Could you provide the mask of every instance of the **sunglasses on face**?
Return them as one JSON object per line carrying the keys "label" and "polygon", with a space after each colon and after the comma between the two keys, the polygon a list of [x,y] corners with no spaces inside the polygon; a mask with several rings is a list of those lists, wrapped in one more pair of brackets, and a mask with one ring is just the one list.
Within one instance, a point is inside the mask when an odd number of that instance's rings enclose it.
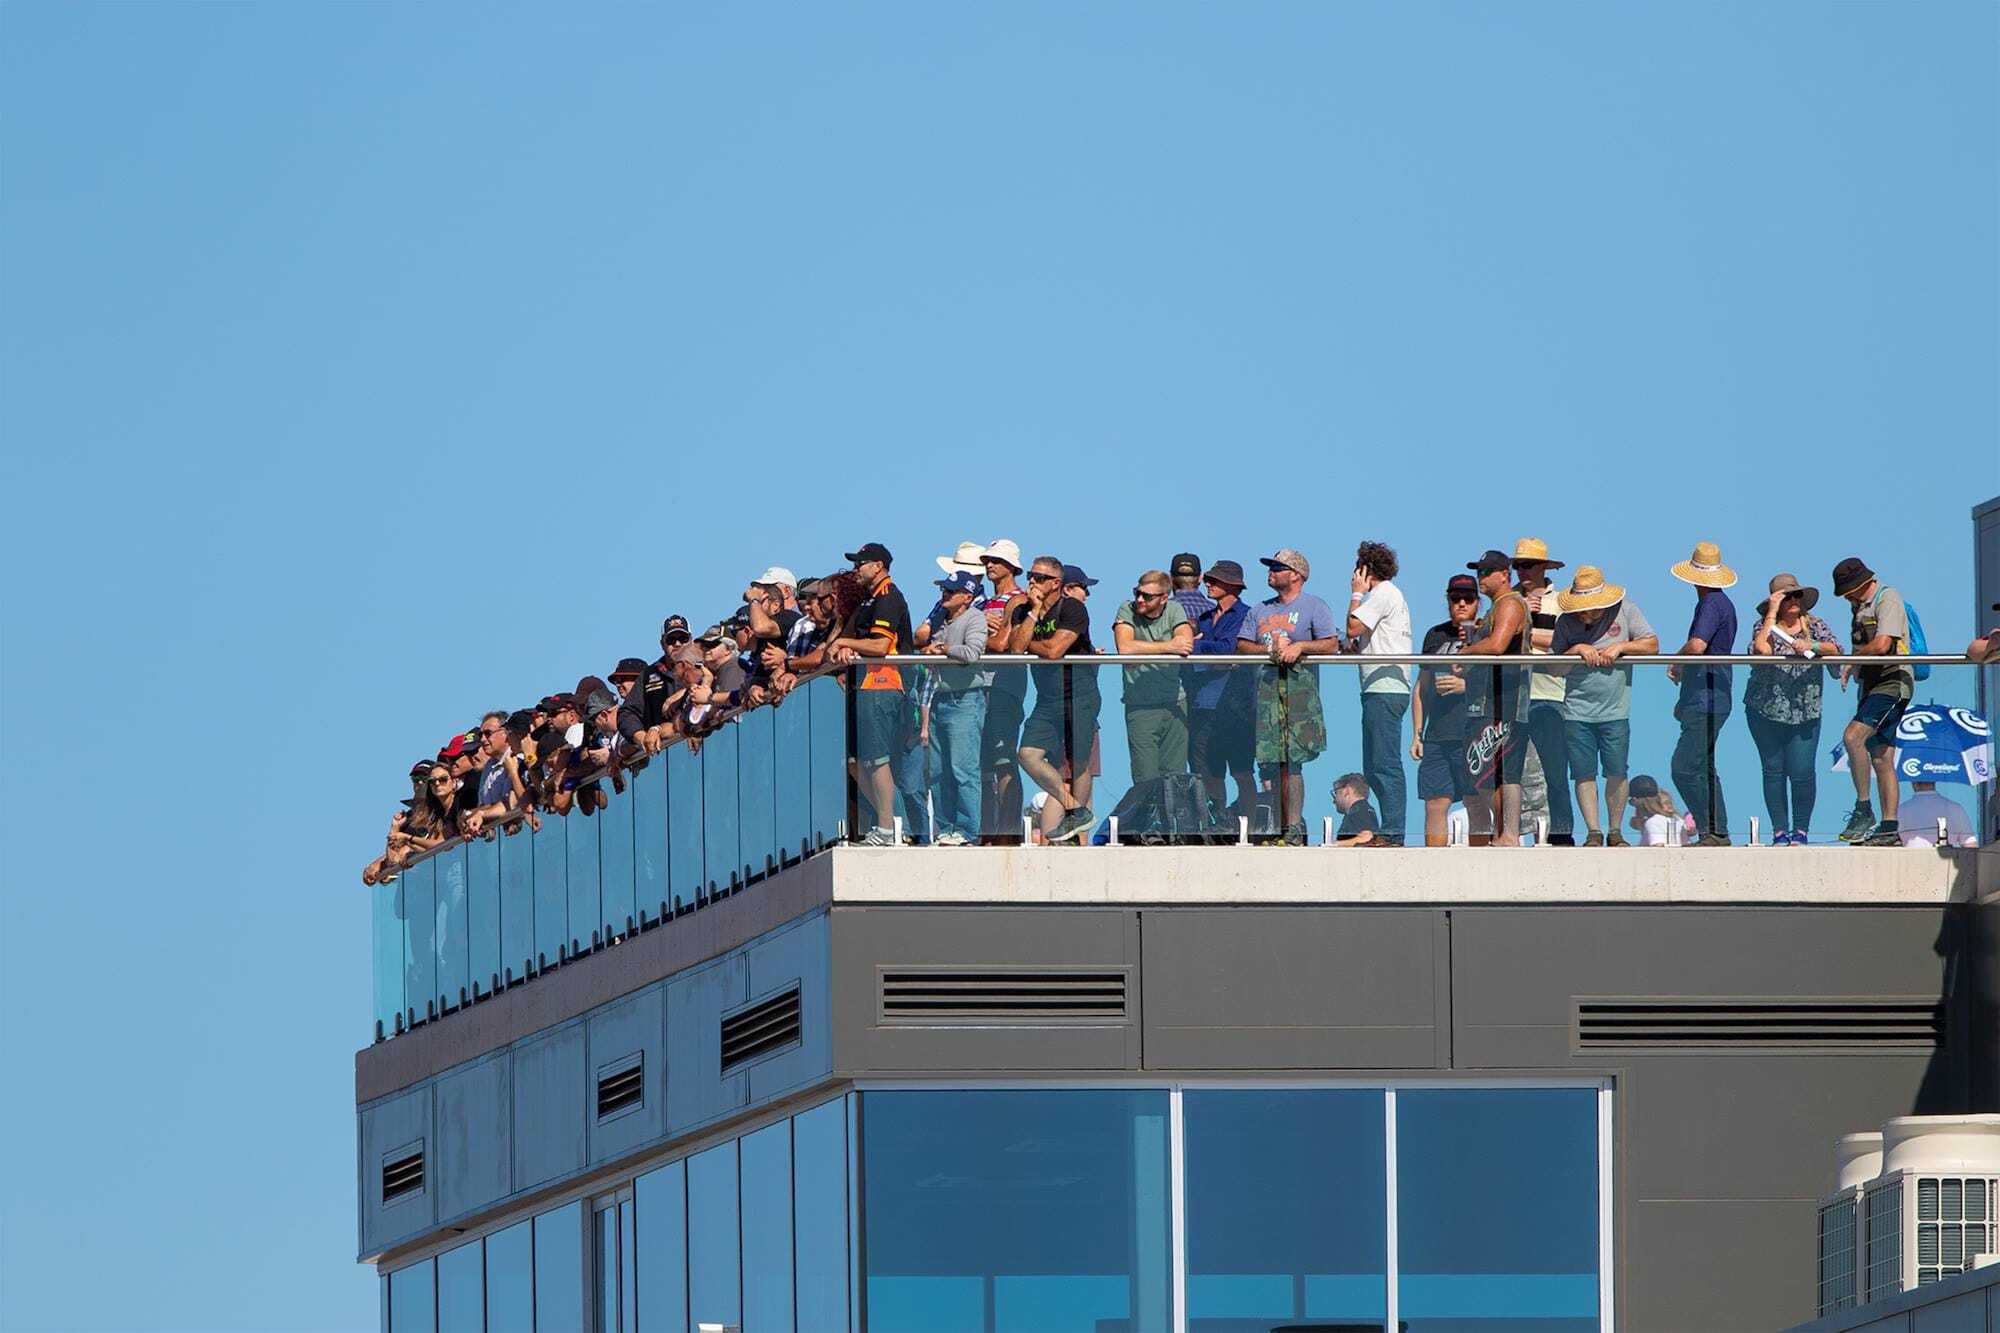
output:
{"label": "sunglasses on face", "polygon": [[1059,582],[1061,576],[1057,574],[1034,572],[1029,575],[1030,582]]}
{"label": "sunglasses on face", "polygon": [[429,779],[430,785],[447,785],[451,780],[448,774],[441,776],[433,776]]}
{"label": "sunglasses on face", "polygon": [[1459,593],[1449,595],[1448,600],[1452,604],[1465,603],[1477,603],[1478,597],[1472,594]]}
{"label": "sunglasses on face", "polygon": [[1165,598],[1168,594],[1165,590],[1151,591],[1135,587],[1133,591],[1134,598],[1138,600],[1153,600]]}

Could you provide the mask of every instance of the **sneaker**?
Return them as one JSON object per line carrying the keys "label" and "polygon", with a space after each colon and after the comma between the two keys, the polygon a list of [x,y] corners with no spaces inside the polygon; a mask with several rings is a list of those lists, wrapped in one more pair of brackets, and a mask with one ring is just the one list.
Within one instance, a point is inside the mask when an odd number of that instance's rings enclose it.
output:
{"label": "sneaker", "polygon": [[1628,847],[1630,845],[1620,830],[1614,828],[1605,837],[1604,846],[1618,848]]}
{"label": "sneaker", "polygon": [[1803,847],[1808,844],[1808,838],[1807,831],[1803,829],[1793,830],[1791,837],[1791,846]]}
{"label": "sneaker", "polygon": [[1790,846],[1793,840],[1790,833],[1782,830],[1773,835],[1772,846],[1777,847]]}
{"label": "sneaker", "polygon": [[1050,843],[1057,843],[1077,840],[1087,835],[1094,821],[1094,816],[1088,806],[1077,806],[1068,811],[1048,835]]}
{"label": "sneaker", "polygon": [[1401,835],[1377,832],[1369,846],[1389,848],[1402,848],[1406,843]]}
{"label": "sneaker", "polygon": [[1854,845],[1866,847],[1901,847],[1901,842],[1897,821],[1885,820],[1875,825],[1872,831],[1864,838],[1857,841]]}
{"label": "sneaker", "polygon": [[1841,841],[1851,843],[1858,843],[1867,837],[1876,824],[1871,804],[1864,802],[1855,806],[1851,812],[1846,826],[1838,836]]}
{"label": "sneaker", "polygon": [[1573,847],[1579,845],[1572,832],[1551,832],[1546,843],[1551,847]]}
{"label": "sneaker", "polygon": [[933,841],[933,846],[944,847],[961,847],[968,845],[968,839],[962,834],[954,830],[948,830],[939,834]]}
{"label": "sneaker", "polygon": [[1600,831],[1590,829],[1581,845],[1585,847],[1602,847],[1606,845],[1605,835]]}
{"label": "sneaker", "polygon": [[1727,834],[1711,832],[1703,834],[1690,845],[1697,847],[1731,847],[1733,843]]}
{"label": "sneaker", "polygon": [[878,827],[871,828],[861,841],[862,845],[877,847],[897,845],[893,829]]}
{"label": "sneaker", "polygon": [[1306,846],[1308,842],[1307,832],[1304,823],[1286,825],[1277,843],[1283,846]]}

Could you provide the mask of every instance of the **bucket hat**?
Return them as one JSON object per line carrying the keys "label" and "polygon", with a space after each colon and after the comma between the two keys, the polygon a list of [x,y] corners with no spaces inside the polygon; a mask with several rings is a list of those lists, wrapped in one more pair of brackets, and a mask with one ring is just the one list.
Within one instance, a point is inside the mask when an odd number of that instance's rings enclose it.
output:
{"label": "bucket hat", "polygon": [[1239,592],[1245,587],[1244,574],[1241,565],[1233,560],[1217,559],[1202,576],[1206,579],[1211,579],[1236,588]]}
{"label": "bucket hat", "polygon": [[1022,562],[1020,549],[1017,543],[1009,539],[998,539],[988,545],[981,554],[981,559],[997,559],[1009,565],[1017,574],[1023,572],[1025,567]]}
{"label": "bucket hat", "polygon": [[1716,543],[1704,541],[1695,545],[1690,559],[1670,566],[1670,573],[1679,580],[1700,587],[1724,589],[1734,586],[1738,579],[1737,573],[1722,562],[1719,548]]}
{"label": "bucket hat", "polygon": [[1834,596],[1843,597],[1878,577],[1859,557],[1849,557],[1840,561],[1831,572]]}
{"label": "bucket hat", "polygon": [[1818,601],[1819,592],[1816,588],[1801,586],[1794,574],[1780,573],[1771,579],[1768,586],[1769,596],[1754,609],[1759,617],[1766,614],[1771,604],[1785,594],[1795,594],[1799,597],[1802,611],[1810,611]]}
{"label": "bucket hat", "polygon": [[1574,612],[1596,610],[1611,607],[1622,601],[1625,595],[1624,587],[1606,582],[1600,568],[1593,566],[1581,566],[1574,577],[1569,590],[1558,593],[1558,604],[1562,612]]}

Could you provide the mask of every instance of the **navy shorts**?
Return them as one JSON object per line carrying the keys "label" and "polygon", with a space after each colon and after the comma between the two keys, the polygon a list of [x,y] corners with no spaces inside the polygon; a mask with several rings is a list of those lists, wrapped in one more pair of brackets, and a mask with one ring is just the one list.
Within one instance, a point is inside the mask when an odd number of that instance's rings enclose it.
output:
{"label": "navy shorts", "polygon": [[1020,736],[1020,748],[1041,750],[1050,763],[1058,767],[1081,755],[1087,763],[1096,739],[1101,698],[1095,694],[1078,693],[1066,704],[1060,695],[1041,696],[1027,717]]}
{"label": "navy shorts", "polygon": [[1864,743],[1871,754],[1880,753],[1894,745],[1893,735],[1897,726],[1908,707],[1909,701],[1885,692],[1866,694],[1859,703],[1855,720],[1872,728],[1872,733]]}
{"label": "navy shorts", "polygon": [[1465,739],[1460,737],[1426,737],[1417,775],[1417,793],[1421,800],[1443,799],[1468,800],[1476,793],[1473,777],[1466,763]]}

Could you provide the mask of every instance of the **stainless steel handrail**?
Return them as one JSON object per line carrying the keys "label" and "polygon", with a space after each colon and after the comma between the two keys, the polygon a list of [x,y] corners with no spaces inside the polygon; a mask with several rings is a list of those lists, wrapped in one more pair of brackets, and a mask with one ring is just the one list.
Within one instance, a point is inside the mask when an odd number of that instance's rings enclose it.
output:
{"label": "stainless steel handrail", "polygon": [[[1208,667],[1270,666],[1272,660],[1263,653],[1240,652],[1233,654],[1136,654],[1102,653],[1048,659],[1026,654],[989,654],[968,665],[936,654],[899,654],[858,659],[853,668],[882,664],[972,669],[982,666],[1186,665]],[[1842,654],[1824,654],[1809,658],[1744,654],[1646,654],[1619,657],[1618,665],[1762,666],[1826,664],[1866,667],[1913,665],[1982,666],[1961,655],[1937,654],[1859,657]],[[1386,665],[1537,666],[1561,665],[1590,670],[1573,653],[1532,655],[1392,654],[1308,655],[1295,665],[1337,665],[1370,668]]]}

